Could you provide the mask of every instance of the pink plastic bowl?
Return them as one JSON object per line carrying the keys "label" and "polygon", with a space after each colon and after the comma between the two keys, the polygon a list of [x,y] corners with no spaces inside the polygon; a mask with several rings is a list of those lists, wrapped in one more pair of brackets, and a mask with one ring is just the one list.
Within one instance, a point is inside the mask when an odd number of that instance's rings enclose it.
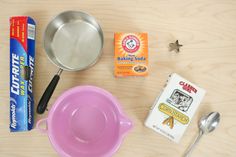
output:
{"label": "pink plastic bowl", "polygon": [[[100,88],[92,86],[79,86],[69,90],[65,92],[57,99],[55,103],[52,107],[49,113],[48,118],[37,121],[37,128],[42,132],[47,133],[51,142],[53,146],[60,156],[67,157],[110,157],[116,152],[119,147],[126,132],[131,129],[132,125],[131,121],[125,117],[120,108],[118,101],[108,92]],[[46,123],[47,127],[44,129],[40,127],[42,123]]]}

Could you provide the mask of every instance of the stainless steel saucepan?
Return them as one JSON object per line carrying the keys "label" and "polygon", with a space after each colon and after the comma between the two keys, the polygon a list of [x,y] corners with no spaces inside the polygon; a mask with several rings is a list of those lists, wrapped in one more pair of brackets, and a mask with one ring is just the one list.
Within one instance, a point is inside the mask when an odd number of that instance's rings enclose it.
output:
{"label": "stainless steel saucepan", "polygon": [[48,102],[52,95],[58,83],[61,74],[63,70],[70,71],[78,71],[86,69],[94,65],[100,56],[102,52],[103,42],[103,33],[101,28],[95,19],[95,18],[85,13],[78,11],[66,11],[56,16],[48,25],[45,31],[44,38],[44,48],[46,52],[48,57],[55,65],[59,67],[59,71],[57,73],[53,78],[46,89],[40,100],[36,111],[40,114],[44,113],[44,112],[47,107]]}

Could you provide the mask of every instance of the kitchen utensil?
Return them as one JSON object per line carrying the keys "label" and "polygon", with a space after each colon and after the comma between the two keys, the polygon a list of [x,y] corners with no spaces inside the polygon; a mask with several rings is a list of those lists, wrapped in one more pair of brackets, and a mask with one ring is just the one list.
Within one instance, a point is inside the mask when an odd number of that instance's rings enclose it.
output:
{"label": "kitchen utensil", "polygon": [[180,42],[177,40],[176,39],[175,43],[170,43],[169,46],[169,51],[173,51],[173,50],[178,53],[179,51],[180,53],[180,47],[184,46],[178,43]]}
{"label": "kitchen utensil", "polygon": [[184,156],[187,157],[189,157],[193,149],[199,141],[203,134],[207,134],[215,130],[215,129],[218,125],[220,121],[220,114],[217,112],[211,112],[210,114],[203,116],[200,120],[198,125],[199,127],[199,134],[195,140],[190,146],[187,150]]}
{"label": "kitchen utensil", "polygon": [[36,111],[40,114],[44,112],[47,106],[48,102],[54,91],[60,78],[60,74],[61,74],[63,70],[70,71],[78,71],[86,69],[90,67],[95,64],[101,54],[101,52],[103,45],[103,33],[101,28],[97,22],[96,22],[95,18],[85,13],[77,11],[67,11],[60,14],[53,19],[48,25],[45,31],[44,36],[44,48],[50,61],[59,67],[59,71],[53,78],[46,89],[40,100]]}
{"label": "kitchen utensil", "polygon": [[[38,121],[36,126],[42,133],[47,133],[52,144],[55,149],[61,156],[66,157],[110,157],[116,152],[120,145],[125,134],[131,129],[132,125],[131,121],[125,117],[120,108],[119,102],[108,92],[100,88],[92,86],[78,86],[67,91],[62,94],[56,101],[52,107],[49,112],[48,118]],[[43,130],[42,126],[43,123],[45,123],[47,127]]]}

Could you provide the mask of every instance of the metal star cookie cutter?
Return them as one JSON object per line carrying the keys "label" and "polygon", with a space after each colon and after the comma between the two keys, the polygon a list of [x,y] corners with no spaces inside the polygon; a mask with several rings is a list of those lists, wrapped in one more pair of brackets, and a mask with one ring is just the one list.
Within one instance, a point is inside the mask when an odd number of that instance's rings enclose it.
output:
{"label": "metal star cookie cutter", "polygon": [[179,41],[177,39],[175,43],[170,43],[169,46],[169,51],[173,51],[173,49],[176,53],[180,52],[180,47],[184,46],[180,44],[179,45]]}

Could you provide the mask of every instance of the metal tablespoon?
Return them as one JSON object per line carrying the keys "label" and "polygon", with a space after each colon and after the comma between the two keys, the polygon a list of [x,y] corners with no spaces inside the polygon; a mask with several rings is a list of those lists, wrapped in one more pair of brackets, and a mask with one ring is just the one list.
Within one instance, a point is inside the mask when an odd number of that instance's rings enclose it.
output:
{"label": "metal tablespoon", "polygon": [[218,126],[220,119],[220,114],[217,112],[211,112],[210,114],[203,116],[200,120],[198,124],[199,129],[199,133],[197,137],[194,142],[190,145],[185,154],[184,157],[189,157],[193,149],[199,141],[203,134],[206,134],[211,132]]}

